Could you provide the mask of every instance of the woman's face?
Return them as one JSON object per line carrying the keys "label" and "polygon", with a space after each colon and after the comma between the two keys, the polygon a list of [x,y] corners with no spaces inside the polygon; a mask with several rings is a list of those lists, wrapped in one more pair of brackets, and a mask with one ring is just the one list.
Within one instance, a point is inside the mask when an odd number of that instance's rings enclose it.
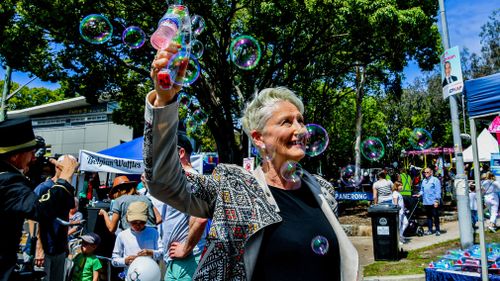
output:
{"label": "woman's face", "polygon": [[275,163],[283,163],[288,160],[299,161],[305,156],[305,135],[306,131],[303,117],[302,115],[295,105],[287,101],[280,101],[275,107],[271,116],[265,125],[261,136],[261,140],[267,150],[271,150],[274,155]]}

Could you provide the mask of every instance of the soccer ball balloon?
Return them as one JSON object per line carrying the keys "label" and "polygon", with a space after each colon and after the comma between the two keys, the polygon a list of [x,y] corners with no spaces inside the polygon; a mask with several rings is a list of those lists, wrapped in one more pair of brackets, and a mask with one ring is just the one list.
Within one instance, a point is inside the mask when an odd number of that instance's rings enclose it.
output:
{"label": "soccer ball balloon", "polygon": [[158,265],[152,258],[148,257],[141,256],[136,258],[130,265],[127,272],[126,281],[161,281],[161,274],[160,269]]}

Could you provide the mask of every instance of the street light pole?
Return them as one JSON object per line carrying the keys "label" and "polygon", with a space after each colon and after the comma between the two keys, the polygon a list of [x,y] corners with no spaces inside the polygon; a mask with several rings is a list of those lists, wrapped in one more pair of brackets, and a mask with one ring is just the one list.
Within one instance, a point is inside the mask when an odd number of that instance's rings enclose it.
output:
{"label": "street light pole", "polygon": [[0,122],[1,122],[5,120],[5,116],[6,108],[5,110],[6,105],[7,95],[10,91],[12,70],[9,65],[6,65],[6,69],[2,97],[0,109]]}
{"label": "street light pole", "polygon": [[[468,193],[469,194],[467,177],[464,171],[464,165],[462,149],[462,144],[460,134],[460,123],[456,95],[451,95],[449,98],[453,136],[455,157],[456,161],[456,176],[454,181],[454,185],[457,202],[458,216],[461,246],[464,249],[472,245],[473,245],[473,234]],[[443,44],[445,49],[450,49],[450,42],[448,32],[446,16],[444,4],[444,0],[439,0],[439,4],[443,35]],[[479,169],[479,166],[474,168]]]}

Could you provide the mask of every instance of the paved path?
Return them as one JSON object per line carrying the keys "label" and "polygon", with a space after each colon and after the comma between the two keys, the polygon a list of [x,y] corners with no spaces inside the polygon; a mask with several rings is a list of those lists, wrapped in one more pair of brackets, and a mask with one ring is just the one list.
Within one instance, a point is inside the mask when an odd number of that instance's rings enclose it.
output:
{"label": "paved path", "polygon": [[[441,223],[441,235],[439,236],[432,235],[419,237],[417,236],[410,237],[410,243],[404,244],[402,248],[406,251],[413,250],[425,247],[442,242],[451,240],[456,239],[460,237],[459,230],[458,221],[453,221],[451,222]],[[361,267],[363,267],[374,262],[373,249],[373,242],[371,236],[350,236],[349,238],[357,249],[359,254]],[[365,278],[365,280],[386,280],[381,277],[370,277],[369,279]]]}

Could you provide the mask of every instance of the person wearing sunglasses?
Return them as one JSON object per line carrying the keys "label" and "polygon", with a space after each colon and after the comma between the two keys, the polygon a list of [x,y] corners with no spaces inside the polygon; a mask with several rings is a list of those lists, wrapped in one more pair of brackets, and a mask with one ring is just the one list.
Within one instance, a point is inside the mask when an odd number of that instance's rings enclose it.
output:
{"label": "person wearing sunglasses", "polygon": [[[414,196],[423,198],[423,203],[427,218],[427,222],[428,230],[425,235],[435,234],[436,236],[440,236],[439,210],[441,199],[441,184],[438,178],[434,177],[431,168],[425,168],[423,174],[424,178],[421,182],[420,189],[419,193]],[[433,223],[435,227],[435,231],[433,233]]]}

